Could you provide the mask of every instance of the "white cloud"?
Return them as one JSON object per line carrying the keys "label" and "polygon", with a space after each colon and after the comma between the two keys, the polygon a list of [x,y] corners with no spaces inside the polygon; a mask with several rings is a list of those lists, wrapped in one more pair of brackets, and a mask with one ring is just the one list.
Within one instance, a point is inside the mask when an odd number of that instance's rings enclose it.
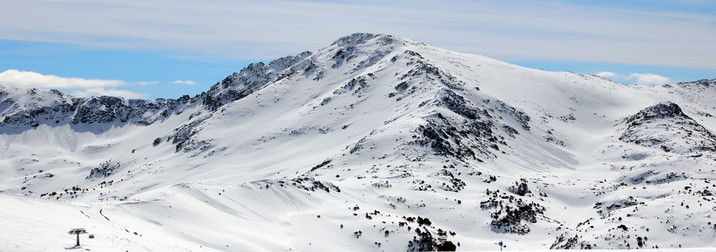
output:
{"label": "white cloud", "polygon": [[12,69],[0,72],[0,83],[18,87],[31,88],[62,88],[66,89],[79,88],[117,87],[115,86],[125,85],[125,81],[115,80],[87,79],[77,78],[68,78],[51,75],[46,75],[30,71],[24,71]]}
{"label": "white cloud", "polygon": [[191,80],[176,80],[172,82],[173,84],[186,85],[194,85],[197,83]]}
{"label": "white cloud", "polygon": [[671,82],[671,79],[667,77],[655,74],[647,73],[632,73],[627,76],[627,79],[634,81],[636,85],[644,85],[651,86],[667,84]]}
{"label": "white cloud", "polygon": [[610,79],[614,78],[618,76],[616,73],[607,71],[601,71],[603,72],[598,72],[593,74],[601,77]]}
{"label": "white cloud", "polygon": [[[523,1],[519,0],[489,1],[456,0],[451,2],[402,0],[390,1],[273,1],[269,0],[221,1],[130,0],[101,2],[85,0],[43,1],[4,0],[0,9],[0,39],[55,42],[106,48],[127,48],[180,50],[189,55],[209,55],[220,57],[251,59],[269,59],[324,47],[337,38],[355,32],[389,33],[410,38],[444,48],[509,60],[552,60],[691,67],[716,69],[716,61],[703,59],[716,54],[716,16],[668,9],[632,9],[599,4],[579,4],[568,1]],[[305,27],[321,27],[306,31]],[[188,12],[192,18],[185,18]]]}
{"label": "white cloud", "polygon": [[141,81],[143,82],[138,82],[135,84],[142,86],[152,85],[156,85],[160,83],[157,81]]}
{"label": "white cloud", "polygon": [[111,89],[97,88],[90,88],[88,89],[74,90],[71,94],[74,96],[80,97],[103,96],[115,96],[122,97],[128,99],[148,99],[148,94],[137,93],[126,90]]}
{"label": "white cloud", "polygon": [[[8,85],[20,88],[62,89],[70,91],[72,95],[80,97],[97,96],[103,95],[124,97],[130,99],[144,99],[149,98],[147,94],[136,93],[126,90],[117,89],[117,87],[127,85],[126,81],[116,80],[90,79],[61,77],[53,75],[46,75],[35,72],[10,69],[0,73],[0,85]],[[142,83],[151,84],[154,82],[139,82],[138,85],[142,85]]]}
{"label": "white cloud", "polygon": [[632,83],[638,85],[653,86],[667,84],[672,82],[672,79],[668,77],[650,73],[637,73],[621,74],[609,71],[601,71],[593,74],[614,81],[625,83]]}

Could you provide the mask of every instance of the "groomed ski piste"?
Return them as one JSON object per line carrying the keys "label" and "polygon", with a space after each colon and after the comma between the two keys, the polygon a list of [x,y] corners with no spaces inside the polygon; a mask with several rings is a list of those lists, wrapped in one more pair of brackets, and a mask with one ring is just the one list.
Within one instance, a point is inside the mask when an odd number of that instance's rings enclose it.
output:
{"label": "groomed ski piste", "polygon": [[[75,98],[57,91],[14,88],[0,84],[0,198],[0,251],[52,251],[75,250],[110,251],[416,251],[428,249],[438,234],[447,234],[460,251],[499,251],[498,241],[507,245],[502,251],[544,251],[555,249],[678,251],[716,251],[716,182],[716,117],[716,79],[659,86],[625,85],[592,75],[530,69],[481,56],[449,51],[393,35],[360,33],[341,38],[324,49],[252,65],[222,80],[205,93],[178,98],[141,101],[109,97]],[[81,236],[81,248],[74,248],[75,237],[66,233],[73,228],[85,228],[89,233]]]}

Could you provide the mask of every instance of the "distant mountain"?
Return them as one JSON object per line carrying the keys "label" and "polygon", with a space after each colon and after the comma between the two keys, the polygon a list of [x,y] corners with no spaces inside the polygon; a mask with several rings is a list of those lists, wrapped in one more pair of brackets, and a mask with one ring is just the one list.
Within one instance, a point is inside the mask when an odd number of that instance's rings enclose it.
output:
{"label": "distant mountain", "polygon": [[391,35],[358,33],[344,37],[316,52],[306,52],[265,63],[252,64],[197,95],[151,101],[106,97],[76,98],[55,90],[19,89],[0,85],[0,198],[5,226],[0,250],[55,250],[71,245],[67,230],[83,226],[96,237],[83,242],[89,249],[261,251],[372,251],[431,250],[435,236],[445,234],[462,250],[494,250],[500,240],[510,249],[607,249],[716,247],[715,199],[716,153],[716,79],[652,87],[619,84],[597,76],[529,69],[485,57],[449,51]]}

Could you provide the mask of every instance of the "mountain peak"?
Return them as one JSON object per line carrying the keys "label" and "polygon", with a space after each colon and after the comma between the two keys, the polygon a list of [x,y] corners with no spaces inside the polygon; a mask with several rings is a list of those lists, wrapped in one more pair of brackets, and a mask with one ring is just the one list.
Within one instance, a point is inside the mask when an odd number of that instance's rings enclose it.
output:
{"label": "mountain peak", "polygon": [[354,33],[340,38],[331,44],[331,46],[335,46],[346,47],[355,46],[365,44],[370,44],[375,43],[382,46],[400,43],[398,42],[420,45],[425,45],[422,43],[416,42],[405,38],[389,34],[385,34],[379,33],[380,34],[366,33]]}
{"label": "mountain peak", "polygon": [[[288,248],[313,251],[356,250],[431,250],[436,235],[446,235],[464,250],[480,250],[496,237],[509,243],[512,249],[557,248],[595,248],[612,249],[689,246],[716,247],[708,233],[715,228],[711,215],[716,207],[713,188],[716,161],[716,103],[711,89],[699,84],[678,88],[617,85],[592,76],[534,70],[475,55],[453,52],[392,35],[357,33],[342,38],[322,49],[249,65],[196,96],[150,102],[109,97],[77,98],[54,91],[0,87],[0,205],[0,214],[9,216],[9,248],[56,251],[66,239],[58,236],[36,243],[21,234],[61,233],[68,221],[89,226],[101,236],[86,245],[162,251],[202,247],[208,250],[276,250]],[[179,232],[192,225],[201,236]],[[565,217],[565,211],[579,214]]]}
{"label": "mountain peak", "polygon": [[664,118],[689,118],[683,112],[679,106],[672,102],[668,101],[666,102],[662,102],[644,109],[632,116],[627,119],[627,122],[631,124],[632,123],[639,121],[639,122],[647,120],[659,119]]}
{"label": "mountain peak", "polygon": [[330,45],[345,46],[350,46],[360,44],[362,44],[372,39],[379,37],[394,37],[391,35],[384,34],[362,33],[355,33],[342,37],[338,39]]}

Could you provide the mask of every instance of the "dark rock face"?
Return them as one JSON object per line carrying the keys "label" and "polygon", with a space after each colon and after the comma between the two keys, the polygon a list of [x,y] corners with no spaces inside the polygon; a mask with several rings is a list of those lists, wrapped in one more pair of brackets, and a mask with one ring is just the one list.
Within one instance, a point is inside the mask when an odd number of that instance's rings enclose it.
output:
{"label": "dark rock face", "polygon": [[37,111],[31,111],[31,112],[27,112],[17,113],[10,115],[6,117],[5,118],[2,123],[4,125],[11,125],[26,126],[32,128],[38,127],[40,125],[38,121],[32,116],[31,117],[32,112],[36,112]]}
{"label": "dark rock face", "polygon": [[360,97],[364,94],[369,87],[366,76],[357,76],[359,77],[353,78],[341,87],[341,88],[334,91],[333,94],[338,95],[346,93],[350,93],[355,96]]}
{"label": "dark rock face", "polygon": [[[367,41],[380,36],[380,34],[362,33],[356,33],[340,38],[330,45],[335,45],[343,47],[347,47],[354,46],[367,42]],[[382,36],[391,37],[390,35],[382,35]]]}
{"label": "dark rock face", "polygon": [[334,60],[334,65],[333,63],[332,68],[338,68],[344,64],[345,62],[349,61],[355,57],[356,57],[358,53],[356,47],[352,46],[349,46],[345,48],[338,49],[332,57],[332,60]]}
{"label": "dark rock face", "polygon": [[[69,97],[56,90],[49,91],[34,89],[23,90],[0,86],[0,118],[4,117],[0,123],[0,129],[9,126],[21,127],[24,129],[29,129],[37,127],[43,123],[53,123],[55,124],[66,123],[76,108],[76,103]],[[38,106],[27,105],[17,100],[25,100],[29,103],[43,104]]]}
{"label": "dark rock face", "polygon": [[636,114],[629,117],[626,122],[630,126],[635,126],[656,119],[672,118],[691,119],[691,118],[684,114],[680,107],[676,103],[666,102],[664,103],[660,103],[640,111]]}
{"label": "dark rock face", "polygon": [[91,179],[102,178],[107,177],[115,173],[120,167],[120,163],[113,162],[109,160],[99,165],[99,167],[92,169],[90,173],[86,178],[87,179]]}
{"label": "dark rock face", "polygon": [[413,68],[405,74],[400,77],[401,81],[409,78],[422,77],[431,84],[439,84],[454,90],[462,90],[466,84],[449,73],[443,71],[434,65],[426,61],[421,55],[411,51],[405,51],[401,56],[408,58],[409,60],[408,64],[413,66]]}
{"label": "dark rock face", "polygon": [[252,183],[262,188],[269,189],[273,186],[277,186],[283,188],[294,188],[306,191],[307,192],[315,192],[336,193],[340,193],[341,189],[337,186],[330,182],[317,180],[313,177],[309,176],[301,176],[291,179],[268,179],[259,181]]}
{"label": "dark rock face", "polygon": [[210,117],[204,117],[190,122],[191,123],[184,124],[174,130],[174,134],[172,136],[173,139],[172,144],[176,145],[176,150],[177,152],[183,149],[188,150],[196,149],[198,142],[191,138],[199,132],[198,126]]}
{"label": "dark rock face", "polygon": [[73,97],[56,90],[48,90],[32,89],[26,90],[9,87],[0,86],[0,128],[4,134],[20,133],[26,130],[35,128],[41,125],[56,126],[68,125],[78,131],[92,131],[97,133],[105,131],[114,126],[127,124],[142,125],[148,125],[168,117],[174,114],[180,114],[185,106],[197,100],[185,96],[177,100],[171,99],[158,99],[153,101],[105,96],[82,98]]}
{"label": "dark rock face", "polygon": [[440,105],[444,106],[448,109],[468,119],[474,120],[481,119],[480,114],[482,114],[486,117],[490,117],[490,115],[486,113],[478,112],[478,111],[475,105],[468,101],[463,97],[448,89],[444,89],[439,96]]}
{"label": "dark rock face", "polygon": [[438,113],[434,116],[428,118],[428,123],[419,127],[417,131],[420,137],[412,143],[422,146],[429,147],[437,154],[457,158],[461,160],[482,160],[475,151],[479,151],[480,156],[487,157],[492,157],[495,155],[489,152],[489,146],[479,139],[481,135],[488,133],[491,135],[492,131],[492,123],[483,123],[477,122],[470,125],[466,125],[461,122],[455,122]]}
{"label": "dark rock face", "polygon": [[529,124],[531,120],[531,118],[523,111],[513,107],[502,101],[497,101],[498,106],[497,109],[498,110],[509,115],[517,121],[523,129],[528,131],[530,130],[530,126]]}
{"label": "dark rock face", "polygon": [[716,151],[716,136],[704,127],[683,112],[677,104],[669,102],[663,102],[642,110],[626,119],[626,123],[627,127],[619,139],[625,142],[634,143],[642,146],[658,148],[665,152],[687,153],[703,151],[713,152]]}
{"label": "dark rock face", "polygon": [[92,97],[86,100],[80,99],[78,106],[77,112],[72,121],[73,124],[77,124],[110,123],[116,121],[124,123],[128,121],[133,108],[125,104],[123,99],[117,97],[101,96],[99,97]]}
{"label": "dark rock face", "polygon": [[[393,51],[396,39],[392,35],[361,33],[357,33],[339,39],[330,46],[336,47],[329,52],[332,54],[331,59],[332,63],[331,68],[335,69],[351,63],[353,67],[352,72],[364,69],[377,63]],[[374,48],[363,46],[369,42],[377,44],[378,46]],[[359,62],[353,62],[353,60],[362,56],[368,56]]]}
{"label": "dark rock face", "polygon": [[497,117],[492,115],[488,109],[481,109],[461,95],[449,89],[442,89],[436,99],[437,106],[447,109],[450,113],[445,114],[438,112],[424,118],[428,123],[417,128],[417,132],[419,136],[413,143],[432,148],[437,154],[454,157],[463,160],[475,160],[482,161],[482,159],[495,157],[494,151],[500,151],[500,146],[507,146],[504,137],[497,131],[499,123]]}

